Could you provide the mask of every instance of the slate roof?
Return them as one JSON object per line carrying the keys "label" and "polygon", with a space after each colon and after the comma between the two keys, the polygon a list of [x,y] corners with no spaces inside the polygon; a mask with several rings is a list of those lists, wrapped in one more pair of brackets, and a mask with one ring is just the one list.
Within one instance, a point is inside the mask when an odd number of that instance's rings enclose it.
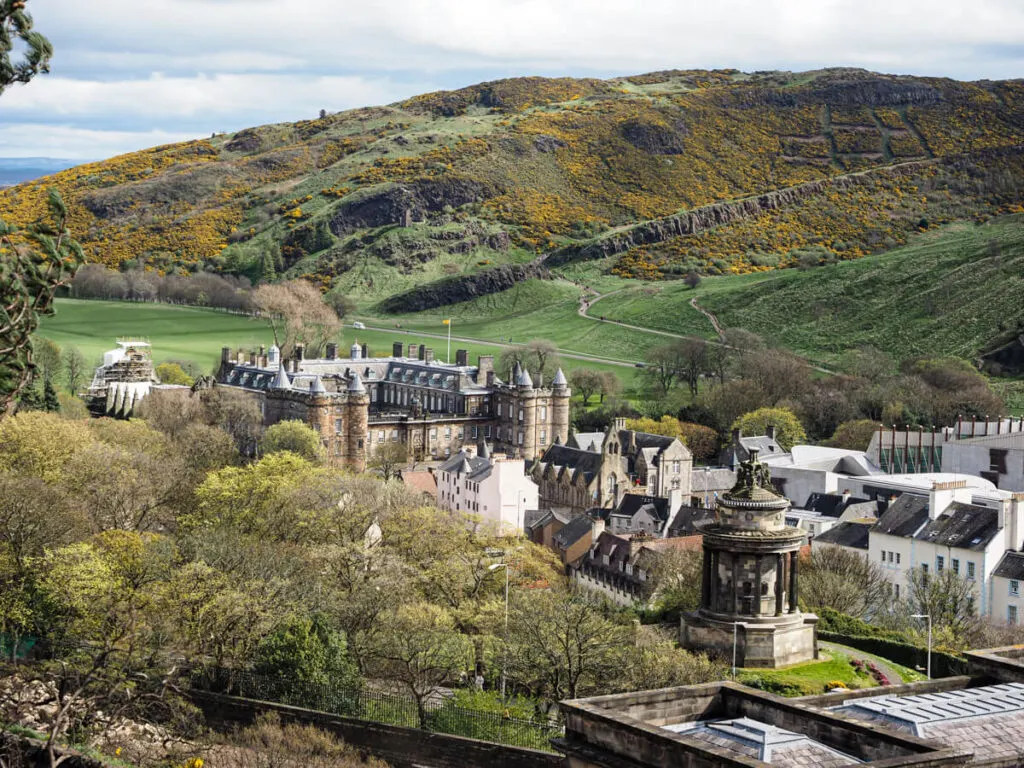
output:
{"label": "slate roof", "polygon": [[551,465],[573,469],[584,473],[588,481],[597,475],[600,469],[602,458],[602,454],[555,444],[549,447],[540,460],[541,465]]}
{"label": "slate roof", "polygon": [[979,551],[984,550],[998,531],[998,514],[996,510],[975,505],[954,502],[934,520],[929,520],[929,498],[910,494],[902,494],[880,518],[875,530],[879,533],[925,541],[939,545]]}
{"label": "slate roof", "polygon": [[576,517],[566,524],[558,533],[553,536],[552,541],[556,548],[565,550],[569,548],[585,536],[590,533],[593,527],[593,520],[586,516],[582,515]]}
{"label": "slate roof", "polygon": [[872,523],[842,522],[815,537],[815,542],[824,543],[865,550],[869,549],[869,531],[874,527]]}
{"label": "slate roof", "polygon": [[618,506],[611,514],[618,516],[627,517],[631,519],[642,510],[646,510],[656,519],[663,523],[667,521],[669,516],[669,499],[662,497],[655,497],[647,495],[628,493],[622,497]]}
{"label": "slate roof", "polygon": [[602,451],[605,434],[602,432],[587,432],[585,433],[574,433],[570,434],[568,446],[599,453]]}
{"label": "slate roof", "polygon": [[697,525],[712,520],[714,516],[714,510],[702,507],[681,506],[672,520],[667,533],[667,537],[682,537],[702,534]]}
{"label": "slate roof", "polygon": [[745,717],[730,720],[690,722],[661,726],[685,737],[694,739],[772,765],[801,767],[828,768],[860,764],[862,760],[846,754],[813,739],[805,734],[795,732]]}
{"label": "slate roof", "polygon": [[996,685],[909,696],[879,696],[852,701],[834,708],[839,713],[864,721],[881,724],[913,735],[972,752],[975,763],[1019,758],[1019,745],[1024,744],[1024,683],[1006,683]]}
{"label": "slate roof", "polygon": [[480,482],[491,475],[491,463],[489,459],[477,456],[471,457],[463,450],[449,458],[438,467],[438,471],[463,474],[475,482]]}
{"label": "slate roof", "polygon": [[550,522],[557,521],[565,525],[571,521],[571,516],[552,508],[547,509],[526,510],[524,517],[524,528],[533,530],[540,528],[546,525]]}
{"label": "slate roof", "polygon": [[912,536],[928,522],[928,498],[911,494],[903,494],[896,501],[892,503],[879,519],[876,529],[878,533],[888,534],[893,536],[908,537]]}
{"label": "slate roof", "polygon": [[993,573],[994,576],[1010,579],[1019,580],[1024,580],[1024,553],[1018,552],[1006,552],[1003,556]]}
{"label": "slate roof", "polygon": [[802,508],[830,517],[837,518],[842,516],[849,506],[856,504],[870,504],[874,507],[874,502],[867,499],[850,496],[844,499],[844,494],[822,493],[812,493]]}
{"label": "slate roof", "polygon": [[955,502],[935,520],[931,521],[915,538],[942,546],[953,547],[982,551],[998,532],[998,514],[996,510],[974,505]]}

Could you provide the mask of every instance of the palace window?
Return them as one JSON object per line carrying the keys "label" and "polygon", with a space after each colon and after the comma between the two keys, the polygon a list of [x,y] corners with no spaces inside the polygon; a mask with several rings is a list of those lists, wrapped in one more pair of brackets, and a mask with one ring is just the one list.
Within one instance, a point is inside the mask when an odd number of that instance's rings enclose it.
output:
{"label": "palace window", "polygon": [[1019,580],[1011,579],[1009,582],[1009,596],[1014,597],[1020,597],[1020,584]]}
{"label": "palace window", "polygon": [[936,572],[939,573],[943,571],[945,566],[945,561],[944,557],[940,555],[936,557]]}
{"label": "palace window", "polygon": [[1011,605],[1007,607],[1007,623],[1013,625],[1017,624],[1017,606]]}
{"label": "palace window", "polygon": [[967,561],[967,580],[975,580],[975,563],[972,561]]}
{"label": "palace window", "polygon": [[951,561],[951,567],[954,574],[959,574],[960,570],[960,560],[954,557]]}

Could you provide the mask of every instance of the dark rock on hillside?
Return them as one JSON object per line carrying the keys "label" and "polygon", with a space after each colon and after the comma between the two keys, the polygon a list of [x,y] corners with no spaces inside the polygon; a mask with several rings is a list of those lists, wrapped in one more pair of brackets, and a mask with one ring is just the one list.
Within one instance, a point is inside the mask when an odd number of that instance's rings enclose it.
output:
{"label": "dark rock on hillside", "polygon": [[321,219],[313,222],[308,222],[289,232],[282,245],[282,254],[285,260],[286,267],[290,267],[298,260],[309,254],[316,253],[331,247],[336,242],[329,229],[327,222]]}
{"label": "dark rock on hillside", "polygon": [[[840,189],[868,182],[867,174],[816,181],[748,198],[744,200],[710,205],[659,219],[655,219],[586,244],[569,246],[552,253],[545,259],[547,264],[555,266],[579,260],[595,260],[622,253],[638,246],[659,243],[675,237],[691,235],[740,220],[756,217],[767,211],[783,208],[828,189]],[[908,163],[897,167],[880,169],[875,173],[889,173],[906,174],[930,161]]]}
{"label": "dark rock on hillside", "polygon": [[854,107],[858,106],[877,107],[920,106],[933,104],[945,100],[942,90],[928,83],[912,78],[898,78],[856,72],[832,74],[815,79],[811,85],[802,87],[770,88],[750,86],[723,92],[724,102],[730,106],[746,107],[757,106],[788,107],[826,103],[835,107]]}
{"label": "dark rock on hillside", "polygon": [[620,128],[622,136],[631,144],[639,149],[653,154],[674,155],[683,153],[684,149],[683,140],[687,132],[685,125],[681,122],[677,122],[674,126],[670,126],[652,122],[647,122],[637,118],[633,118],[624,122]]}
{"label": "dark rock on hillside", "polygon": [[236,175],[230,167],[211,163],[202,163],[186,167],[179,171],[115,186],[93,190],[82,196],[80,202],[96,217],[109,220],[132,214],[139,206],[164,207],[179,203],[197,205],[217,190],[224,181]]}
{"label": "dark rock on hillside", "polygon": [[566,142],[557,137],[544,134],[536,136],[533,141],[533,146],[538,152],[545,153],[550,153],[567,146]]}
{"label": "dark rock on hillside", "polygon": [[1024,334],[1020,334],[1014,340],[982,356],[983,364],[987,369],[1006,375],[1019,375],[1024,372]]}
{"label": "dark rock on hillside", "polygon": [[363,228],[371,228],[389,225],[408,226],[417,221],[423,221],[427,213],[441,211],[448,206],[455,208],[474,202],[478,202],[493,196],[496,191],[491,185],[457,176],[444,176],[439,178],[419,180],[413,183],[388,185],[369,190],[366,194],[345,200],[336,209],[330,221],[330,230],[338,236]]}
{"label": "dark rock on hillside", "polygon": [[263,142],[257,132],[251,129],[246,129],[239,132],[228,142],[223,147],[229,151],[249,154],[259,151],[262,147]]}
{"label": "dark rock on hillside", "polygon": [[504,265],[469,275],[451,278],[428,285],[420,286],[404,293],[393,296],[380,304],[380,309],[386,313],[416,312],[463,302],[482,296],[493,294],[512,288],[518,283],[531,278],[548,278],[548,272],[537,264]]}

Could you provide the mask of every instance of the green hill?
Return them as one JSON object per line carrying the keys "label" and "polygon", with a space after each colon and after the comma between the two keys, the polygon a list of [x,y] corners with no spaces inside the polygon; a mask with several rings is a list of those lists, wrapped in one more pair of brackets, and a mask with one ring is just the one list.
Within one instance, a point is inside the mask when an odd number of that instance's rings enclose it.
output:
{"label": "green hill", "polygon": [[608,273],[654,280],[696,270],[709,274],[750,272],[796,263],[801,248],[816,247],[824,259],[850,259],[893,248],[920,229],[962,218],[1019,210],[1023,199],[1024,81],[971,83],[838,69],[809,72],[668,71],[610,80],[519,78],[420,96],[390,106],[359,109],[288,124],[269,125],[86,164],[0,193],[0,216],[22,224],[41,214],[46,187],[57,186],[71,206],[73,227],[92,259],[114,266],[142,262],[158,269],[210,269],[246,274],[255,279],[302,275],[353,296],[365,306],[429,282],[450,280],[555,253],[560,266],[601,258]]}
{"label": "green hill", "polygon": [[835,364],[845,351],[872,344],[898,359],[922,355],[951,355],[973,360],[1024,331],[1024,216],[1012,215],[984,224],[960,223],[918,236],[912,244],[884,254],[805,270],[786,270],[706,279],[694,290],[678,282],[654,286],[632,287],[597,302],[591,311],[623,322],[680,333],[715,337],[710,321],[689,304],[694,298],[700,307],[714,313],[722,326],[752,330],[816,361]]}

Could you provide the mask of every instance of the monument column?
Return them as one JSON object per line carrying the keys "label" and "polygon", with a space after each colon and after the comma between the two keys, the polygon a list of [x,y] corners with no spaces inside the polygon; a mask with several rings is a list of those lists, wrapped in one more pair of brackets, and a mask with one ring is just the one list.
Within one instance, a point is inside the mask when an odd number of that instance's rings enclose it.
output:
{"label": "monument column", "polygon": [[755,577],[753,585],[753,589],[752,612],[755,617],[760,616],[761,612],[761,591],[762,575],[763,555],[755,555]]}
{"label": "monument column", "polygon": [[796,613],[798,609],[797,580],[798,576],[798,551],[790,552],[790,574],[789,585],[790,589],[789,602],[789,613]]}
{"label": "monument column", "polygon": [[776,570],[775,593],[776,602],[775,611],[775,616],[782,616],[784,611],[784,556],[781,554],[776,554]]}
{"label": "monument column", "polygon": [[711,554],[708,548],[704,546],[703,551],[702,584],[702,595],[701,604],[702,608],[709,608],[711,578]]}
{"label": "monument column", "polygon": [[740,556],[735,552],[731,553],[732,559],[732,588],[730,598],[730,604],[728,610],[731,613],[740,613],[742,606],[741,598],[739,593],[740,561]]}

